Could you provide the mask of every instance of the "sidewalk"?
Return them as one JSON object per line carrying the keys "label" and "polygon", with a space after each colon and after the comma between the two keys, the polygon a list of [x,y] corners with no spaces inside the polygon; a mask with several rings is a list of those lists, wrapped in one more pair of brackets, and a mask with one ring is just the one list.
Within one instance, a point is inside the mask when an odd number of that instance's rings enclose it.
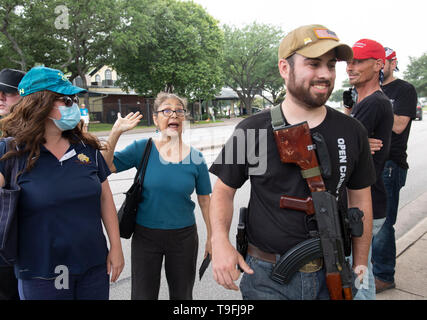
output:
{"label": "sidewalk", "polygon": [[397,240],[396,245],[397,256],[395,278],[396,288],[385,291],[376,295],[377,300],[427,300],[427,191],[426,192],[400,210],[398,214],[409,214],[415,211],[421,211],[425,213],[426,217],[412,229],[403,236]]}

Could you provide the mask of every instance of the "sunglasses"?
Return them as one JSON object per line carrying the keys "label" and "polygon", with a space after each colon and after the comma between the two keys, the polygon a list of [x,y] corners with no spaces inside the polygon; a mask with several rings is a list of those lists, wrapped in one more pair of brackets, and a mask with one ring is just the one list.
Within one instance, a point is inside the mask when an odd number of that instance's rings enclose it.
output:
{"label": "sunglasses", "polygon": [[77,96],[71,97],[67,96],[63,96],[56,99],[59,100],[63,101],[66,107],[71,107],[75,102],[78,106],[79,102],[79,100]]}

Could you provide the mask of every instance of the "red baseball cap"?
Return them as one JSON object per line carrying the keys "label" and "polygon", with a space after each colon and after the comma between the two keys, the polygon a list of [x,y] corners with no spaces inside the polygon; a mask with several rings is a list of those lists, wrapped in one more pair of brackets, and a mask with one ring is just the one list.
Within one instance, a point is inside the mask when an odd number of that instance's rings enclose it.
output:
{"label": "red baseball cap", "polygon": [[393,49],[386,47],[384,47],[385,51],[385,59],[388,60],[397,60],[396,53]]}
{"label": "red baseball cap", "polygon": [[359,60],[370,59],[370,58],[377,59],[381,59],[385,64],[385,50],[383,46],[379,43],[373,40],[367,39],[361,39],[354,44],[352,48],[353,52],[353,59]]}
{"label": "red baseball cap", "polygon": [[[385,51],[385,59],[388,60],[397,60],[396,53],[394,50],[388,47],[384,47]],[[398,66],[397,68],[397,63],[396,61],[396,66],[395,71],[399,71]]]}

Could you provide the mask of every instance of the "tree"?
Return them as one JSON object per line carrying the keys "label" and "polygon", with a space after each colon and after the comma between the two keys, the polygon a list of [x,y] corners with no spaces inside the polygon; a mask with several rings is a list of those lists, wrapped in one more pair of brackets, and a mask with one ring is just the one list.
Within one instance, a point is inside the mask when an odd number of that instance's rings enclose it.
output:
{"label": "tree", "polygon": [[404,79],[412,84],[415,88],[419,97],[427,97],[427,53],[425,53],[418,58],[409,57],[410,63],[407,68],[407,69],[404,73]]}
{"label": "tree", "polygon": [[[90,0],[84,1],[62,0],[7,0],[0,5],[0,29],[2,36],[0,40],[0,52],[3,57],[8,57],[8,59],[1,59],[0,63],[5,67],[14,67],[25,71],[38,64],[59,69],[67,73],[71,73],[70,77],[71,81],[79,75],[82,80],[84,89],[88,89],[85,76],[91,68],[105,63],[111,46],[111,33],[119,23],[119,11],[117,5],[117,0]],[[88,105],[88,94],[84,100]]]}
{"label": "tree", "polygon": [[339,90],[335,90],[331,95],[329,99],[329,101],[336,102],[342,102],[343,100],[343,91],[344,93],[345,89],[337,89]]}
{"label": "tree", "polygon": [[32,0],[3,0],[0,5],[0,56],[4,57],[0,61],[2,67],[10,67],[19,69],[26,71],[36,64],[42,64],[53,67],[60,67],[68,58],[66,46],[55,35],[54,21],[56,17],[54,13],[54,4],[52,1]]}
{"label": "tree", "polygon": [[[275,45],[269,52],[269,58],[266,64],[266,74],[271,76],[265,78],[264,81],[262,93],[261,96],[274,105],[280,104],[284,100],[286,93],[286,89],[284,79],[280,76],[277,65],[278,59],[277,53],[279,44]],[[263,93],[265,91],[272,95],[272,100],[268,99]]]}
{"label": "tree", "polygon": [[[88,86],[86,76],[89,72],[91,68],[99,66],[107,63],[112,41],[111,37],[112,33],[119,24],[119,3],[115,0],[88,0],[84,1],[64,0],[56,0],[52,2],[56,5],[56,12],[61,15],[56,17],[55,23],[56,29],[56,34],[60,40],[67,48],[67,58],[64,62],[62,67],[66,69],[71,74],[69,78],[71,82],[75,77],[80,77],[82,81],[82,87],[87,90]],[[86,92],[85,97],[85,104],[88,105],[88,95]],[[62,14],[64,21],[61,21]]]}
{"label": "tree", "polygon": [[192,100],[211,98],[220,91],[223,83],[222,76],[222,61],[223,35],[215,20],[199,5],[192,2],[182,2],[174,0],[162,0],[156,1],[142,0],[128,2],[122,14],[122,21],[120,29],[114,33],[112,56],[112,65],[121,76],[120,83],[124,89],[132,88],[141,94],[148,96],[155,95],[161,91],[175,92]]}
{"label": "tree", "polygon": [[225,25],[223,28],[225,37],[224,58],[224,65],[225,83],[237,93],[241,101],[247,110],[248,114],[252,113],[251,105],[256,94],[261,94],[263,89],[268,89],[276,92],[283,82],[280,78],[277,66],[277,60],[278,44],[283,35],[282,31],[278,28],[269,25],[253,23],[240,29]]}

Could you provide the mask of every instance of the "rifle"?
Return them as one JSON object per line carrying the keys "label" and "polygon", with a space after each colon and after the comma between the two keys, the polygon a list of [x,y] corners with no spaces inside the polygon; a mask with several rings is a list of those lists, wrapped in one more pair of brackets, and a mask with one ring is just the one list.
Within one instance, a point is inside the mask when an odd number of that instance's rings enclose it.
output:
{"label": "rifle", "polygon": [[[352,300],[352,283],[353,275],[344,253],[343,238],[341,232],[341,223],[335,197],[327,191],[322,177],[313,142],[307,122],[303,122],[295,125],[274,127],[274,135],[279,151],[281,161],[285,163],[296,163],[302,170],[302,175],[306,180],[312,195],[306,199],[287,196],[281,196],[279,207],[303,211],[308,215],[314,215],[317,223],[321,250],[323,255],[326,272],[326,281],[331,300]],[[272,276],[284,281],[277,276],[290,264],[286,257],[290,255],[291,261],[295,261],[296,257],[303,251],[307,251],[307,246],[302,245],[283,257],[276,266]],[[314,249],[319,248],[318,241],[307,241],[311,249],[305,259],[318,256],[318,252]],[[293,268],[295,269],[295,262]]]}

